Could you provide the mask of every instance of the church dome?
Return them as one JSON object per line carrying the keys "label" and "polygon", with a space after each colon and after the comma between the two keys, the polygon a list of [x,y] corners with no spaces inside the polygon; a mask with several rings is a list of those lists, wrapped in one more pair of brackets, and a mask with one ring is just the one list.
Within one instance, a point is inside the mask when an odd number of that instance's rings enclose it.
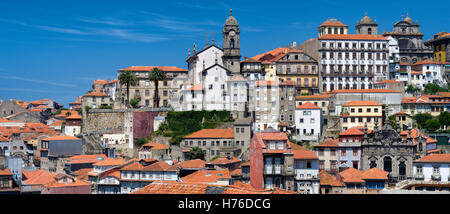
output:
{"label": "church dome", "polygon": [[232,11],[230,8],[230,15],[226,20],[225,25],[232,26],[237,26],[239,25],[237,21],[232,15]]}
{"label": "church dome", "polygon": [[408,15],[403,21],[407,22],[411,24],[414,24],[414,22]]}
{"label": "church dome", "polygon": [[374,24],[374,22],[368,15],[367,17],[367,12],[364,17],[360,20],[359,24]]}

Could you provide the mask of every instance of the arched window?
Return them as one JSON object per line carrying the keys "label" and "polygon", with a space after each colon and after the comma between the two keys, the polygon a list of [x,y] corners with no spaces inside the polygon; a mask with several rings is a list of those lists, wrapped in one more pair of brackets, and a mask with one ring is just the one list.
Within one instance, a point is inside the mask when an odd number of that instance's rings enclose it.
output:
{"label": "arched window", "polygon": [[230,48],[234,48],[234,39],[230,39]]}
{"label": "arched window", "polygon": [[370,168],[376,168],[377,165],[375,161],[371,161],[370,164]]}
{"label": "arched window", "polygon": [[392,159],[389,157],[387,156],[383,159],[384,171],[391,172],[392,170]]}

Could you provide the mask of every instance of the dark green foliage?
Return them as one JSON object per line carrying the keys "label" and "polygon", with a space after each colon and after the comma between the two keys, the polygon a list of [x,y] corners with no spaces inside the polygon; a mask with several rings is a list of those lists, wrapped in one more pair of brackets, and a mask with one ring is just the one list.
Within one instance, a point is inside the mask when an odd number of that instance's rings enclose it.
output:
{"label": "dark green foliage", "polygon": [[130,105],[134,108],[136,108],[138,104],[140,101],[140,99],[136,98],[134,98],[130,100]]}
{"label": "dark green foliage", "polygon": [[230,112],[226,111],[190,111],[178,112],[172,111],[167,114],[168,127],[162,127],[167,129],[162,134],[167,137],[171,137],[170,143],[177,144],[181,141],[183,137],[190,134],[202,129],[214,129],[220,124],[224,122],[231,122],[232,118]]}
{"label": "dark green foliage", "polygon": [[395,115],[391,115],[390,117],[389,115],[389,120],[390,124],[393,129],[397,129],[397,125],[395,117]]}
{"label": "dark green foliage", "polygon": [[188,152],[188,157],[190,160],[199,159],[204,160],[205,154],[205,150],[204,152],[201,148],[197,147],[193,147],[189,153]]}
{"label": "dark green foliage", "polygon": [[445,112],[441,112],[439,116],[438,114],[438,118],[437,116],[439,123],[443,126],[449,126],[450,124],[450,113],[447,111],[443,111]]}
{"label": "dark green foliage", "polygon": [[135,140],[135,144],[139,146],[139,147],[147,143],[149,141],[145,138],[139,138]]}
{"label": "dark green foliage", "polygon": [[87,112],[91,109],[93,108],[89,106],[86,106],[84,107],[86,112]]}
{"label": "dark green foliage", "polygon": [[414,114],[413,118],[417,123],[420,129],[421,128],[425,128],[425,125],[426,121],[432,119],[432,116],[430,114],[424,113],[420,113],[415,115]]}
{"label": "dark green foliage", "polygon": [[440,125],[441,125],[438,120],[434,119],[429,119],[431,120],[427,120],[425,124],[425,128],[429,131],[427,132],[435,132],[438,128],[439,130]]}
{"label": "dark green foliage", "polygon": [[98,108],[101,109],[112,109],[112,106],[108,105],[102,105]]}
{"label": "dark green foliage", "polygon": [[218,158],[220,158],[220,156],[215,156],[211,158],[209,162],[211,162]]}

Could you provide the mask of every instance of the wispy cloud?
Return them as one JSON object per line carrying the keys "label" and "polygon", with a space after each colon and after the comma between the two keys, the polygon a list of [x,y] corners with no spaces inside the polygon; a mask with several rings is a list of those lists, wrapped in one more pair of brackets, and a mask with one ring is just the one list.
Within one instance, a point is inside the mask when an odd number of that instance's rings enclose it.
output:
{"label": "wispy cloud", "polygon": [[116,18],[112,18],[108,17],[104,18],[99,18],[83,17],[79,17],[75,19],[86,23],[97,24],[99,24],[115,26],[126,26],[133,25],[133,23],[128,21],[121,20]]}
{"label": "wispy cloud", "polygon": [[65,87],[77,87],[77,85],[64,83],[48,81],[39,80],[26,78],[14,76],[0,76],[1,79],[15,80],[29,82],[43,84],[58,86]]}
{"label": "wispy cloud", "polygon": [[32,88],[0,88],[0,91],[6,91],[21,92],[38,93],[53,93],[55,94],[60,93],[64,93],[66,92],[51,90],[43,90]]}

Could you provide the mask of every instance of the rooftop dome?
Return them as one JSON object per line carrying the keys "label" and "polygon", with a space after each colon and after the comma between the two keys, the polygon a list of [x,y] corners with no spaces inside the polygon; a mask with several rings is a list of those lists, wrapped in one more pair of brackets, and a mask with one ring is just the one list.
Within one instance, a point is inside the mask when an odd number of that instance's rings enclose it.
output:
{"label": "rooftop dome", "polygon": [[368,16],[367,15],[367,11],[365,15],[363,18],[362,18],[358,24],[374,24],[374,21]]}
{"label": "rooftop dome", "polygon": [[411,24],[414,24],[414,22],[407,14],[407,16],[403,21],[407,22]]}
{"label": "rooftop dome", "polygon": [[226,20],[225,25],[227,25],[238,26],[238,22],[237,21],[232,15],[232,9],[230,9],[230,15]]}

